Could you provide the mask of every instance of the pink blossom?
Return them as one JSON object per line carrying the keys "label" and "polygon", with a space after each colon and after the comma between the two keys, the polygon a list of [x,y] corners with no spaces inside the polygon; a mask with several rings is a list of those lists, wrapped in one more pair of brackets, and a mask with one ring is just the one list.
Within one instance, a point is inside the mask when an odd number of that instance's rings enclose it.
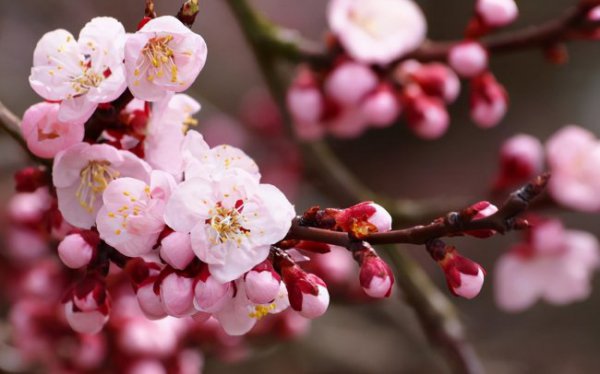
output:
{"label": "pink blossom", "polygon": [[257,321],[270,314],[278,313],[286,309],[289,305],[288,294],[285,286],[281,283],[278,294],[270,303],[262,304],[256,304],[250,301],[245,292],[245,288],[241,282],[237,280],[236,285],[237,292],[234,297],[229,299],[225,305],[215,316],[227,334],[232,335],[242,335],[248,332],[255,325]]}
{"label": "pink blossom", "polygon": [[29,149],[32,153],[39,157],[46,158],[52,158],[59,152],[73,145],[82,141],[84,136],[84,126],[82,121],[60,121],[58,117],[60,105],[56,103],[52,103],[42,102],[29,107],[23,116],[23,120],[21,124],[21,131]]}
{"label": "pink blossom", "polygon": [[476,12],[481,18],[484,24],[491,27],[500,27],[505,26],[513,22],[518,17],[518,9],[514,0],[477,0],[476,7]]}
{"label": "pink blossom", "polygon": [[155,104],[148,120],[146,135],[144,142],[144,159],[153,167],[170,173],[179,181],[183,170],[183,154],[182,149],[186,133],[189,127],[196,125],[197,121],[192,117],[201,110],[201,105],[195,100],[189,96],[184,94],[177,94],[169,98]]}
{"label": "pink blossom", "polygon": [[68,267],[75,269],[80,268],[88,264],[92,258],[95,250],[95,247],[98,243],[97,235],[94,235],[75,233],[66,236],[60,243],[58,246],[58,254],[62,262]]}
{"label": "pink blossom", "polygon": [[396,121],[400,114],[401,108],[399,101],[392,89],[392,88],[387,85],[380,85],[376,90],[368,95],[363,101],[360,108],[362,115],[369,124],[375,127],[386,127],[391,125]]}
{"label": "pink blossom", "polygon": [[256,266],[244,275],[244,282],[243,282],[248,299],[256,304],[266,304],[272,302],[278,294],[280,289],[281,277],[274,270],[270,261],[263,261],[262,263]]}
{"label": "pink blossom", "polygon": [[133,355],[146,355],[160,358],[169,356],[177,351],[179,341],[185,330],[185,320],[172,317],[166,317],[162,319],[154,321],[149,320],[142,315],[133,315],[125,317],[118,329],[118,342],[120,347],[123,351]]}
{"label": "pink blossom", "polygon": [[110,145],[81,143],[73,146],[64,151],[58,153],[54,161],[53,172],[53,183],[56,188],[59,209],[66,221],[79,228],[90,229],[94,224],[97,213],[103,205],[102,194],[112,180],[122,177],[132,177],[144,182],[149,182],[150,167],[143,161],[128,151],[120,151]]}
{"label": "pink blossom", "polygon": [[554,200],[565,206],[579,211],[594,212],[600,211],[600,161],[600,141],[590,131],[577,126],[571,125],[563,128],[553,135],[546,143],[546,152],[548,163],[551,169],[552,175],[549,182],[549,191]]}
{"label": "pink blossom", "polygon": [[476,124],[482,128],[490,128],[496,126],[502,120],[506,113],[508,108],[508,97],[504,88],[495,78],[491,73],[484,73],[471,81],[470,112],[471,118]]}
{"label": "pink blossom", "polygon": [[148,253],[153,249],[161,232],[165,226],[163,215],[166,203],[176,185],[172,175],[159,170],[153,170],[151,174],[149,184],[137,179],[126,177],[117,179],[109,183],[103,194],[103,206],[98,212],[96,220],[98,230],[102,239],[126,256],[135,257]]}
{"label": "pink blossom", "polygon": [[264,184],[259,184],[253,176],[240,169],[233,169],[209,181],[199,177],[184,181],[175,192],[166,207],[165,220],[170,227],[179,232],[191,232],[192,248],[198,257],[209,266],[211,274],[222,283],[236,279],[256,265],[266,259],[271,245],[284,238],[288,231],[295,213],[293,207],[275,186]]}
{"label": "pink blossom", "polygon": [[159,319],[165,317],[167,314],[164,308],[159,295],[154,292],[154,283],[148,282],[137,289],[136,294],[137,300],[140,308],[146,317],[150,319]]}
{"label": "pink blossom", "polygon": [[515,245],[512,249],[500,257],[496,265],[495,274],[495,298],[497,303],[503,310],[515,312],[525,310],[534,304],[538,299],[542,299],[552,304],[562,305],[586,299],[591,294],[591,280],[594,272],[600,264],[600,253],[598,240],[588,232],[564,229],[558,220],[541,221],[532,228],[530,239],[526,242]]}
{"label": "pink blossom", "polygon": [[288,91],[286,99],[289,110],[291,115],[294,120],[298,134],[302,139],[311,140],[317,139],[323,136],[324,130],[319,124],[324,110],[324,101],[323,96],[318,86],[317,79],[312,71],[307,68],[300,69]]}
{"label": "pink blossom", "polygon": [[125,46],[125,65],[127,73],[127,81],[129,88],[136,98],[147,101],[156,101],[166,98],[169,93],[185,91],[192,84],[204,66],[207,55],[207,47],[202,37],[189,29],[173,16],[161,16],[151,20],[135,33],[128,36]]}
{"label": "pink blossom", "polygon": [[47,100],[61,102],[57,117],[60,121],[69,123],[74,122],[83,123],[91,116],[98,104],[110,102],[119,97],[126,87],[125,72],[123,61],[123,47],[126,33],[120,22],[111,17],[97,17],[88,22],[80,32],[78,41],[66,30],[59,29],[45,34],[38,43],[34,51],[33,66],[29,80],[34,91]]}
{"label": "pink blossom", "polygon": [[160,253],[160,257],[173,268],[181,270],[188,266],[195,256],[191,246],[191,240],[189,234],[176,232],[172,232],[161,240]]}
{"label": "pink blossom", "polygon": [[43,218],[45,213],[51,208],[52,202],[52,198],[47,187],[42,187],[32,192],[15,194],[10,200],[7,207],[8,216],[13,222],[21,224],[34,224],[40,222]]}
{"label": "pink blossom", "polygon": [[330,0],[327,12],[328,22],[331,29],[350,56],[360,62],[369,63],[387,64],[403,56],[417,48],[424,40],[427,27],[425,19],[421,11],[412,0]]}
{"label": "pink blossom", "polygon": [[540,140],[532,136],[524,134],[517,134],[504,142],[500,150],[500,168],[494,188],[501,189],[517,184],[525,182],[541,172],[543,168],[544,158],[544,150]]}
{"label": "pink blossom", "polygon": [[343,63],[335,68],[326,79],[324,85],[325,92],[331,99],[344,106],[350,106],[355,105],[363,99],[370,91],[374,90],[377,85],[378,81],[377,75],[367,66],[356,62],[348,61]]}
{"label": "pink blossom", "polygon": [[488,57],[487,52],[480,43],[473,41],[464,41],[452,47],[449,52],[448,57],[448,62],[453,69],[461,76],[465,78],[472,78],[484,72],[488,65]]}

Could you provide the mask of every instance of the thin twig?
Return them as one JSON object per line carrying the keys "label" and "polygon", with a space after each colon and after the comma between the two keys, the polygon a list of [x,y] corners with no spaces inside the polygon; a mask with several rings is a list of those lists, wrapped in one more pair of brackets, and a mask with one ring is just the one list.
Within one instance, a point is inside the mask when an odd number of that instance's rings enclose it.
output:
{"label": "thin twig", "polygon": [[[460,212],[450,212],[444,217],[435,220],[427,225],[421,225],[409,228],[379,233],[374,233],[360,239],[373,245],[382,244],[397,244],[401,243],[416,244],[424,244],[431,240],[443,237],[460,235],[465,232],[479,230],[492,230],[502,233],[515,229],[524,228],[524,222],[515,219],[528,208],[531,201],[541,194],[547,183],[549,175],[542,175],[520,189],[512,193],[496,213],[483,219],[472,220],[472,211],[468,208]],[[285,240],[305,240],[325,243],[347,247],[356,239],[351,237],[348,233],[313,227],[303,225],[303,217],[296,217]]]}
{"label": "thin twig", "polygon": [[28,149],[27,144],[21,135],[19,130],[21,120],[0,101],[0,127],[18,144],[33,161],[49,166],[50,162],[47,160],[42,159],[36,156]]}

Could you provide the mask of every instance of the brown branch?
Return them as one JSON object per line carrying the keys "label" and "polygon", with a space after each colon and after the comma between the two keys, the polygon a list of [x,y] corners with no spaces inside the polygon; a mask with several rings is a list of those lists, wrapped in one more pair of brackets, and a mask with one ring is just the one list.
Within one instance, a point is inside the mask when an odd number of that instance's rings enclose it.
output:
{"label": "brown branch", "polygon": [[4,130],[27,154],[32,160],[45,165],[50,166],[50,161],[42,159],[36,156],[29,150],[25,141],[21,135],[19,130],[21,119],[17,116],[10,110],[0,101],[0,128]]}
{"label": "brown branch", "polygon": [[[422,225],[404,229],[371,234],[361,239],[373,245],[406,243],[413,244],[424,244],[433,239],[444,237],[460,235],[468,231],[481,230],[494,230],[500,233],[504,233],[511,230],[526,227],[525,222],[516,218],[527,209],[531,201],[541,194],[547,183],[549,175],[545,174],[511,194],[495,214],[482,219],[472,220],[474,213],[469,207],[460,212],[450,212],[444,217],[439,218],[427,225]],[[296,217],[285,240],[306,240],[348,247],[356,240],[347,233],[313,227],[305,226],[301,217]]]}

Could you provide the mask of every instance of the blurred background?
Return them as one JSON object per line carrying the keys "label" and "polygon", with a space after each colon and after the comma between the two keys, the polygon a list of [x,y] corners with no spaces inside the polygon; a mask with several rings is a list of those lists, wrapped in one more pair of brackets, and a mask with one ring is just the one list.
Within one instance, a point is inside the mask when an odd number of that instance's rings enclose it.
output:
{"label": "blurred background", "polygon": [[[497,165],[497,151],[503,140],[521,131],[544,139],[565,124],[576,123],[600,134],[600,63],[600,43],[569,43],[570,63],[557,67],[546,62],[540,51],[535,50],[492,56],[491,66],[499,81],[506,86],[511,100],[509,113],[499,127],[482,131],[468,120],[468,99],[465,92],[450,108],[452,121],[448,134],[440,140],[429,142],[416,138],[402,124],[383,130],[371,130],[358,140],[331,142],[334,149],[349,167],[376,191],[403,198],[467,198],[474,202],[485,197]],[[246,361],[237,364],[207,363],[207,372],[243,373],[285,371],[291,373],[426,373],[446,371],[444,364],[428,345],[411,310],[396,296],[387,301],[358,306],[334,304],[325,316],[313,322],[310,333],[298,341],[268,346]],[[590,373],[600,371],[600,279],[595,280],[596,289],[588,301],[564,307],[539,304],[524,313],[508,314],[497,309],[493,301],[491,276],[479,298],[472,301],[454,300],[468,329],[468,333],[490,373]],[[75,34],[92,16],[107,15],[118,19],[132,32],[143,14],[143,0],[105,0],[101,1],[37,0],[18,1],[0,0],[0,100],[20,116],[29,105],[40,101],[27,82],[35,43],[45,32],[62,27]],[[189,93],[205,106],[199,117],[200,131],[216,117],[232,125],[231,137],[236,138],[237,118],[248,92],[260,90],[263,84],[255,63],[234,20],[221,0],[200,0],[201,10],[193,29],[205,38],[209,49],[207,65]],[[301,31],[306,37],[319,40],[326,30],[325,13],[326,0],[255,0],[251,3],[278,24]],[[472,11],[473,1],[423,1],[418,1],[427,16],[430,38],[440,41],[459,38]],[[482,264],[490,272],[499,253],[518,240],[518,233],[482,241],[472,239],[451,241],[463,252]],[[26,158],[10,139],[2,137],[0,141],[0,204],[5,204],[13,192],[12,173],[26,163]],[[575,0],[530,0],[518,3],[521,14],[518,22],[507,30],[541,22],[558,15]],[[600,234],[600,218],[581,214],[563,215],[567,226]],[[407,250],[423,265],[447,295],[443,275],[421,248],[406,246]],[[314,204],[328,202],[305,185],[293,198],[299,210]],[[158,14],[175,14],[180,6],[179,1],[155,0]],[[258,156],[261,147],[247,146],[250,156]]]}

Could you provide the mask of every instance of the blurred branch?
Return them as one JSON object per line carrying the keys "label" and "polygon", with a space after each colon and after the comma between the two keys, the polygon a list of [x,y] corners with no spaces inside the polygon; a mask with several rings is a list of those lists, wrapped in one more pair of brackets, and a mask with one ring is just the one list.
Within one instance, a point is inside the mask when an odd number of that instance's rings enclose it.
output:
{"label": "blurred branch", "polygon": [[[452,311],[449,301],[439,292],[422,271],[407,258],[395,250],[392,254],[397,270],[399,283],[406,289],[407,300],[413,307],[430,341],[442,348],[451,364],[457,371],[474,374],[482,372],[481,366],[475,352],[466,341],[460,321]],[[270,48],[270,43],[265,41],[265,35],[273,35],[273,27],[262,18],[243,0],[226,0],[253,52],[262,74],[273,97],[280,109],[289,131],[290,118],[284,102],[285,90],[275,71],[274,56]],[[353,199],[360,200],[373,198],[377,196],[359,181],[337,160],[324,143],[303,144],[303,151],[319,161],[312,163],[323,176],[329,175],[336,179],[339,188],[355,195]],[[282,56],[285,50],[293,56],[296,49],[288,49],[291,43],[281,40],[281,32],[276,39],[283,42],[278,45],[278,55]]]}
{"label": "blurred branch", "polygon": [[[598,22],[589,22],[586,18],[588,12],[594,7],[600,5],[600,0],[582,0],[577,4],[570,7],[560,16],[537,26],[531,26],[503,34],[490,36],[479,40],[490,53],[515,51],[529,48],[544,47],[557,43],[580,37],[581,33],[598,26]],[[270,51],[279,57],[295,63],[304,62],[314,65],[330,65],[337,54],[336,51],[329,51],[324,47],[303,38],[298,32],[274,25],[265,21],[261,17],[262,25],[261,30],[255,30],[255,37],[258,43],[269,46]],[[422,46],[412,53],[401,58],[401,60],[413,58],[422,61],[445,60],[450,48],[463,41],[436,41],[426,40]]]}
{"label": "blurred branch", "polygon": [[30,152],[25,141],[21,135],[19,129],[21,120],[0,101],[0,127],[23,149],[32,160],[45,165],[49,165],[49,161],[40,158],[36,156]]}
{"label": "blurred branch", "polygon": [[[424,244],[434,239],[443,237],[461,235],[466,232],[478,230],[493,230],[500,233],[504,233],[508,231],[522,229],[528,227],[527,221],[516,218],[528,208],[531,202],[543,192],[549,178],[547,174],[538,177],[530,183],[510,194],[510,195],[496,213],[482,219],[473,219],[478,211],[470,207],[458,212],[451,212],[446,215],[435,220],[427,225],[420,225],[404,229],[371,234],[358,238],[373,245],[382,244],[397,244],[401,243]],[[358,240],[347,233],[332,230],[316,227],[311,227],[313,221],[312,217],[297,217],[293,222],[286,240],[306,240],[331,244],[350,248],[352,242]]]}
{"label": "blurred branch", "polygon": [[414,262],[410,257],[403,253],[395,246],[385,253],[391,259],[396,271],[396,279],[402,291],[400,295],[412,306],[427,337],[431,342],[443,351],[454,372],[459,373],[469,373],[474,374],[483,373],[484,369],[473,347],[468,341],[462,324],[456,310],[450,301],[436,287],[421,267]]}

